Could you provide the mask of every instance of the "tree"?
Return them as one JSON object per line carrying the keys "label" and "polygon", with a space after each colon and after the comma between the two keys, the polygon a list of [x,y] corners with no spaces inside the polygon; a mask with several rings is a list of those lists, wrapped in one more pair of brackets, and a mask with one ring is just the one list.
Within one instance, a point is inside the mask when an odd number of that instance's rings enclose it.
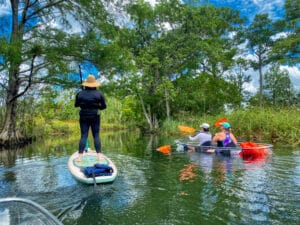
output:
{"label": "tree", "polygon": [[[127,6],[127,10],[130,15],[131,20],[130,27],[124,28],[120,30],[120,41],[119,45],[127,49],[132,61],[132,70],[121,77],[118,82],[126,85],[129,94],[135,94],[139,98],[143,113],[150,129],[153,130],[157,129],[160,121],[172,115],[172,105],[176,105],[177,98],[176,93],[176,79],[189,74],[194,74],[191,76],[198,76],[200,71],[210,75],[217,80],[221,75],[233,65],[233,58],[236,53],[236,47],[233,39],[230,38],[230,32],[235,30],[233,24],[237,25],[242,21],[239,17],[237,12],[226,8],[217,8],[210,5],[206,5],[202,7],[195,7],[186,5],[176,0],[163,0],[153,7],[148,3],[141,1],[137,1]],[[195,89],[194,92],[199,91]]]}
{"label": "tree", "polygon": [[293,104],[296,97],[295,96],[295,92],[293,87],[287,70],[280,70],[279,65],[273,65],[265,74],[265,83],[264,87],[266,91],[266,99],[269,99],[270,103],[274,106],[289,106]]}
{"label": "tree", "polygon": [[243,86],[245,83],[249,83],[251,80],[251,76],[246,74],[245,72],[249,69],[249,65],[247,62],[247,60],[245,60],[242,58],[237,58],[239,59],[235,59],[235,65],[233,69],[232,69],[227,77],[229,81],[236,85],[236,86],[238,89],[238,93],[242,94],[245,100],[249,99],[250,95],[250,92],[245,90]]}
{"label": "tree", "polygon": [[263,73],[262,68],[270,62],[270,58],[268,57],[268,53],[269,53],[274,42],[271,37],[275,34],[275,32],[272,21],[269,19],[268,14],[257,14],[254,19],[251,25],[246,29],[245,35],[248,41],[247,45],[252,53],[256,56],[256,60],[251,60],[251,63],[254,70],[258,70],[259,76],[259,105],[262,106],[263,98],[262,100],[263,92]]}
{"label": "tree", "polygon": [[[6,90],[5,115],[2,129],[0,133],[0,145],[20,145],[26,143],[28,139],[21,134],[17,128],[17,110],[18,100],[23,97],[26,92],[30,91],[33,87],[38,88],[38,85],[45,84],[58,85],[68,87],[74,85],[72,77],[69,74],[77,68],[76,64],[85,61],[83,60],[93,61],[95,58],[92,53],[98,54],[96,62],[101,61],[103,53],[108,48],[109,44],[103,45],[103,42],[109,42],[105,32],[109,29],[100,30],[107,24],[107,15],[105,8],[100,1],[94,0],[81,0],[77,1],[65,0],[47,0],[43,1],[27,0],[10,0],[11,12],[10,16],[11,20],[11,29],[0,38],[0,71],[3,78],[0,85]],[[81,33],[75,33],[70,30],[74,26],[80,27]]]}
{"label": "tree", "polygon": [[173,106],[173,111],[177,113],[181,111],[187,111],[202,115],[207,113],[215,115],[221,113],[225,111],[225,105],[230,106],[230,108],[236,107],[240,105],[242,100],[242,97],[238,87],[234,84],[225,80],[224,78],[220,77],[215,78],[208,74],[202,73],[197,76],[190,78],[186,76],[180,78],[176,80],[176,90],[178,93],[176,102]]}
{"label": "tree", "polygon": [[271,55],[273,57],[277,60],[282,63],[288,63],[292,65],[300,62],[300,29],[299,25],[300,21],[300,0],[285,0],[285,19],[277,22],[278,31],[284,33],[284,35],[276,40],[275,44],[272,50]]}

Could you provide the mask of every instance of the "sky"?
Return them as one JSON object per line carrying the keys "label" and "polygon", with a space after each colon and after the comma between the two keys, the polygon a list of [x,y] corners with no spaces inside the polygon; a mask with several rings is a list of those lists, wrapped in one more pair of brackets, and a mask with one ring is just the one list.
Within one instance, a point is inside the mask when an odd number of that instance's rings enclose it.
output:
{"label": "sky", "polygon": [[[235,9],[239,11],[241,16],[245,18],[248,24],[252,22],[256,14],[261,13],[267,13],[273,21],[284,18],[284,6],[285,0],[208,0],[207,2],[214,5],[218,7],[224,6],[229,7]],[[288,66],[281,66],[280,68],[288,71],[290,76],[291,81],[297,91],[300,91],[300,65],[292,67]],[[254,93],[258,90],[258,72],[250,69],[246,73],[251,75],[252,81],[243,87],[248,91]],[[253,59],[253,55],[249,54],[244,57]],[[152,4],[150,5],[155,5],[155,0],[147,0]],[[183,0],[184,2],[188,2],[190,0]],[[264,71],[268,69],[266,67]]]}
{"label": "sky", "polygon": [[[227,6],[239,10],[242,17],[245,17],[248,24],[251,23],[254,17],[258,13],[268,13],[270,18],[273,20],[276,20],[284,17],[284,4],[285,0],[208,0],[208,2],[216,6]],[[285,69],[289,72],[291,80],[296,90],[300,91],[300,65],[292,67],[286,66],[281,66],[281,69]],[[246,84],[244,88],[249,91],[255,93],[258,87],[258,76],[257,71],[250,70],[246,71],[251,75],[252,79],[252,83]],[[7,15],[10,9],[10,5],[4,0],[0,0],[0,16]],[[0,23],[0,32],[3,31],[5,21],[1,20]],[[155,5],[156,0],[146,0],[153,5]],[[247,58],[253,58],[253,55],[248,55],[244,56]],[[183,0],[186,2],[189,0]]]}
{"label": "sky", "polygon": [[[267,13],[270,19],[274,21],[283,18],[284,14],[284,6],[285,0],[209,0],[210,3],[216,6],[227,6],[240,11],[240,15],[246,18],[248,23],[251,23],[255,15],[259,13]],[[288,71],[290,76],[291,81],[297,91],[300,91],[300,65],[292,67],[288,66],[281,66],[280,68]],[[244,88],[251,92],[256,92],[258,87],[258,72],[256,71],[250,70],[246,72],[252,76],[252,83],[246,84]],[[253,56],[249,54],[246,58],[253,58]]]}

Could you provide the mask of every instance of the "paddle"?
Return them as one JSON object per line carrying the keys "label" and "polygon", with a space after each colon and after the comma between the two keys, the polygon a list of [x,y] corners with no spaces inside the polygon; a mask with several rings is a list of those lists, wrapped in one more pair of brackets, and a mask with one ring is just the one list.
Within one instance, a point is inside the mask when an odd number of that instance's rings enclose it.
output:
{"label": "paddle", "polygon": [[228,122],[228,120],[225,116],[224,118],[222,118],[215,122],[214,126],[217,127],[221,126],[221,123],[226,122]]}
{"label": "paddle", "polygon": [[[196,132],[196,129],[191,127],[180,125],[178,125],[178,129],[182,132],[186,134],[191,134]],[[163,145],[165,146],[161,146],[156,149],[158,151],[164,154],[169,155],[171,154],[171,145]],[[214,125],[216,126],[220,126],[222,122],[227,122],[227,118],[222,118],[218,120]],[[180,144],[179,142],[178,144]]]}
{"label": "paddle", "polygon": [[82,82],[83,82],[81,68],[80,63],[78,66],[79,66],[79,70],[80,80],[81,89],[83,90]]}
{"label": "paddle", "polygon": [[181,132],[186,133],[193,133],[197,130],[191,127],[180,125],[178,127]]}
{"label": "paddle", "polygon": [[[83,83],[82,75],[81,66],[79,63],[78,68],[79,66],[79,72],[80,80],[81,90],[83,90],[82,81]],[[87,137],[86,144],[84,151],[85,150],[86,153],[89,149],[88,139]]]}
{"label": "paddle", "polygon": [[84,150],[85,150],[86,153],[89,149],[88,138],[86,141],[86,145]]}
{"label": "paddle", "polygon": [[171,145],[163,145],[165,146],[161,146],[156,149],[158,151],[166,155],[170,155],[171,153]]}

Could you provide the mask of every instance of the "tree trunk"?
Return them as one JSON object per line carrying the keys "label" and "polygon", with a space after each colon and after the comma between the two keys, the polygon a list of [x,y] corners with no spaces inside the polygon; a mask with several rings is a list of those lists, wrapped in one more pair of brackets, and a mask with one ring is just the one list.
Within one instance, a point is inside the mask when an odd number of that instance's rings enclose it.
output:
{"label": "tree trunk", "polygon": [[26,138],[20,134],[19,130],[18,130],[16,125],[17,123],[16,119],[17,117],[16,111],[17,107],[17,99],[14,100],[10,102],[7,102],[6,107],[6,112],[5,116],[4,125],[0,134],[0,146],[5,147],[21,146],[27,143],[31,139]]}
{"label": "tree trunk", "polygon": [[[27,143],[31,140],[22,136],[17,128],[17,109],[18,97],[22,96],[19,94],[20,82],[19,74],[22,55],[22,40],[24,29],[23,31],[25,20],[21,21],[24,22],[19,24],[18,16],[19,2],[18,0],[11,0],[12,14],[12,30],[10,42],[12,47],[14,48],[15,55],[9,62],[10,66],[8,75],[9,77],[8,82],[6,102],[6,108],[5,117],[2,129],[0,133],[0,147],[10,147],[21,146]],[[28,89],[25,89],[24,93]]]}
{"label": "tree trunk", "polygon": [[18,73],[18,69],[15,69],[9,73],[13,75],[9,76],[12,78],[9,83],[9,87],[7,92],[6,107],[5,117],[2,129],[0,135],[0,147],[11,147],[22,146],[26,144],[31,141],[31,138],[27,138],[22,135],[19,131],[17,127],[17,108],[18,98],[16,98],[19,89],[18,84],[19,83],[15,81],[15,79]]}
{"label": "tree trunk", "polygon": [[144,101],[141,95],[138,94],[140,101],[142,107],[143,113],[149,126],[149,129],[151,133],[155,132],[158,128],[158,123],[157,119],[156,114],[151,112],[151,108],[149,105],[148,110],[147,110],[145,106]]}
{"label": "tree trunk", "polygon": [[166,86],[165,88],[165,96],[166,110],[167,119],[170,119],[170,111],[169,98],[169,94]]}
{"label": "tree trunk", "polygon": [[259,57],[259,104],[261,108],[263,104],[263,80],[262,65],[262,58],[260,54]]}

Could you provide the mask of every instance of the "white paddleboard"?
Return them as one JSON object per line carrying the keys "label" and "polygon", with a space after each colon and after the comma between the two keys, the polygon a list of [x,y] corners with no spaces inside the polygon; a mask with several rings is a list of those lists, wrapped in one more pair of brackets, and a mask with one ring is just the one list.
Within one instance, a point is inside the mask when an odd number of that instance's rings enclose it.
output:
{"label": "white paddleboard", "polygon": [[[96,151],[92,150],[88,150],[88,151],[83,153],[82,161],[78,162],[76,161],[78,156],[78,151],[72,154],[69,159],[68,162],[68,169],[75,179],[83,183],[89,184],[100,183],[106,183],[113,182],[115,179],[117,175],[117,169],[113,162],[106,156],[101,153],[102,155],[102,160],[98,161],[97,155]],[[108,165],[113,168],[113,172],[109,175],[92,177],[87,177],[84,173],[84,168],[87,167],[91,167],[95,165],[96,164],[103,164]]]}

